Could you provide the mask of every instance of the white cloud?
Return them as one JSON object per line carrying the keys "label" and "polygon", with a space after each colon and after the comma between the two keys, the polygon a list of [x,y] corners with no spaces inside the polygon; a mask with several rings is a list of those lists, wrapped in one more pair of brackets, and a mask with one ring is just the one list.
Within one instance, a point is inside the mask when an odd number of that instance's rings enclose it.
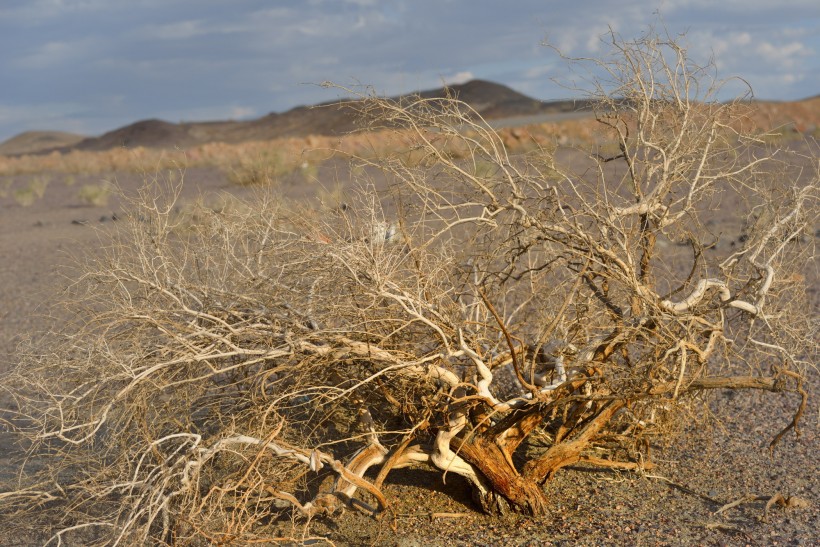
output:
{"label": "white cloud", "polygon": [[0,7],[0,18],[6,21],[30,24],[58,18],[68,13],[75,12],[90,12],[117,9],[116,3],[108,0],[23,0],[14,5]]}
{"label": "white cloud", "polygon": [[725,32],[715,33],[703,30],[699,30],[689,34],[687,38],[690,43],[689,50],[691,54],[703,59],[707,59],[714,55],[717,68],[724,68],[730,59],[735,59],[744,52],[748,50],[748,45],[754,40],[749,32]]}
{"label": "white cloud", "polygon": [[687,10],[726,11],[749,13],[753,11],[770,10],[786,11],[791,10],[817,10],[818,6],[816,0],[788,0],[779,3],[772,0],[723,0],[717,3],[712,0],[663,0],[659,6],[662,12],[681,11]]}
{"label": "white cloud", "polygon": [[550,64],[540,65],[535,66],[528,69],[523,74],[525,79],[537,79],[542,78],[551,74],[555,71],[555,65],[551,63]]}
{"label": "white cloud", "polygon": [[183,40],[209,33],[201,20],[186,20],[172,23],[156,25],[149,25],[141,29],[138,34],[145,38],[166,40],[170,39],[179,40]]}
{"label": "white cloud", "polygon": [[598,53],[604,45],[605,36],[609,34],[611,31],[618,32],[619,24],[617,20],[610,20],[605,24],[594,25],[589,28],[584,30],[587,34],[586,48],[589,53]]}
{"label": "white cloud", "polygon": [[[86,126],[74,116],[83,106],[73,103],[43,103],[35,106],[19,105],[0,105],[0,125],[19,126],[29,129],[50,130],[58,130],[82,133],[86,133]],[[0,139],[12,136],[6,135]]]}
{"label": "white cloud", "polygon": [[[622,0],[615,11],[605,0],[579,0],[569,3],[522,0],[511,3],[477,3],[467,0],[317,0],[278,2],[256,0],[228,3],[207,0],[0,0],[0,35],[12,46],[0,51],[0,74],[15,85],[4,88],[2,100],[22,106],[33,117],[42,105],[76,101],[84,123],[109,123],[94,130],[107,130],[142,117],[165,116],[169,119],[215,119],[246,116],[334,98],[334,91],[299,84],[325,81],[371,85],[375,91],[392,95],[467,81],[475,76],[508,84],[537,98],[568,97],[575,92],[557,87],[551,79],[587,88],[583,73],[571,73],[550,49],[537,46],[542,38],[568,55],[594,57],[610,53],[607,44],[598,39],[612,27],[626,40],[642,35],[652,23],[667,27],[672,36],[688,30],[689,51],[696,61],[705,62],[714,54],[720,77],[740,76],[749,80],[759,97],[783,99],[806,97],[820,93],[820,36],[817,32],[818,0],[787,0],[786,5],[760,0]],[[0,134],[20,131],[24,120],[12,123],[8,111],[0,121]],[[104,96],[121,96],[121,106],[105,106]],[[43,126],[31,117],[24,124]],[[54,119],[44,110],[44,119]],[[661,20],[653,13],[660,8]]]}
{"label": "white cloud", "polygon": [[758,31],[719,32],[699,31],[690,35],[688,40],[695,44],[694,52],[705,57],[710,51],[714,53],[718,68],[736,71],[741,67],[748,67],[748,70],[755,72],[771,71],[775,73],[796,66],[806,57],[812,56],[816,52],[802,41],[792,39],[795,35],[779,31]]}
{"label": "white cloud", "polygon": [[234,106],[229,109],[230,116],[229,114],[229,119],[237,119],[248,118],[256,115],[256,111],[254,108],[241,106]]}
{"label": "white cloud", "polygon": [[235,105],[224,105],[208,106],[185,108],[157,112],[152,115],[171,122],[185,122],[219,120],[233,120],[250,118],[257,115],[257,111],[251,107],[233,104]]}
{"label": "white cloud", "polygon": [[805,40],[809,38],[806,33],[795,29],[785,29],[757,26],[748,30],[700,29],[687,35],[687,41],[691,44],[690,52],[696,59],[705,60],[713,53],[720,77],[740,76],[750,83],[755,94],[763,99],[778,98],[799,98],[810,95],[817,91],[799,92],[792,92],[791,97],[784,97],[784,90],[802,84],[813,71],[811,60],[815,53],[813,49]]}
{"label": "white cloud", "polygon": [[81,58],[91,49],[92,40],[89,38],[76,41],[52,41],[46,42],[39,46],[35,49],[13,60],[14,63],[17,67],[27,69],[46,69]]}
{"label": "white cloud", "polygon": [[770,42],[762,41],[755,46],[755,51],[764,57],[770,63],[787,67],[793,67],[799,62],[799,58],[811,55],[812,51],[802,43],[796,41],[784,44],[776,45]]}
{"label": "white cloud", "polygon": [[446,85],[457,85],[465,83],[471,80],[475,79],[475,75],[470,71],[461,71],[450,75],[441,77]]}

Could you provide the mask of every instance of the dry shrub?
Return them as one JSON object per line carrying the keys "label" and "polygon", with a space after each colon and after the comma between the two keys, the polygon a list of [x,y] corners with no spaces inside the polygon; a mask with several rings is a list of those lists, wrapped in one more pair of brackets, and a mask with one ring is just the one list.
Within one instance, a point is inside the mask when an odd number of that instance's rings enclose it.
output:
{"label": "dry shrub", "polygon": [[242,186],[270,185],[279,183],[285,177],[292,174],[296,174],[301,178],[308,181],[314,180],[317,173],[317,164],[309,161],[301,155],[274,150],[268,151],[244,153],[234,162],[226,167],[228,179],[233,183]]}
{"label": "dry shrub", "polygon": [[[768,149],[755,136],[735,130],[745,104],[716,102],[719,85],[675,43],[651,35],[634,41],[611,40],[617,58],[593,64],[608,71],[608,87],[599,89],[601,130],[616,142],[610,155],[538,145],[525,155],[511,157],[502,139],[457,99],[369,100],[367,109],[379,126],[405,144],[397,154],[362,154],[357,161],[384,171],[396,185],[388,196],[365,187],[343,207],[311,213],[261,191],[247,206],[196,212],[197,223],[180,228],[174,209],[179,186],[152,183],[143,191],[101,255],[90,256],[68,300],[78,319],[51,337],[47,350],[33,354],[8,381],[20,411],[16,426],[31,444],[31,477],[24,466],[19,483],[0,496],[7,517],[54,519],[55,540],[94,527],[100,543],[223,543],[274,540],[271,519],[290,510],[308,517],[348,507],[378,515],[391,507],[382,485],[392,469],[424,465],[466,478],[482,511],[545,514],[550,503],[540,485],[568,464],[641,471],[651,467],[650,446],[701,408],[706,390],[725,389],[799,393],[802,401],[773,444],[797,425],[805,404],[804,370],[818,349],[799,274],[814,252],[800,233],[817,220],[818,174],[815,156],[805,161]],[[729,254],[705,253],[712,239],[702,220],[716,194],[740,191],[748,207],[747,237]],[[670,255],[671,243],[686,244],[692,252],[685,264]]]}

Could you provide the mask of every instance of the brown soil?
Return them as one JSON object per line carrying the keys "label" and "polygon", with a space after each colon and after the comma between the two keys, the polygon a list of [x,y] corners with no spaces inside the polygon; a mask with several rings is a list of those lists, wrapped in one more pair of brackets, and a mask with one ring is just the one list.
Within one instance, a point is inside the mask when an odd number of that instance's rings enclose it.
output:
{"label": "brown soil", "polygon": [[[715,420],[713,428],[691,432],[666,446],[655,447],[656,469],[644,476],[632,473],[604,473],[579,467],[566,469],[544,487],[553,506],[547,518],[534,519],[517,516],[500,519],[481,515],[472,503],[465,483],[457,476],[444,477],[433,471],[397,472],[389,477],[386,492],[393,505],[380,521],[351,511],[336,519],[318,518],[308,523],[298,517],[277,523],[280,535],[294,538],[294,544],[321,544],[320,537],[339,545],[756,545],[816,545],[820,536],[820,413],[818,406],[818,375],[813,371],[808,387],[812,396],[802,421],[800,440],[789,433],[771,456],[767,448],[769,439],[790,421],[796,402],[792,396],[764,396],[752,393],[727,393],[715,395],[711,405]],[[0,372],[15,366],[17,345],[24,337],[35,336],[51,323],[49,304],[70,279],[60,277],[61,266],[70,262],[70,256],[99,246],[100,232],[110,225],[122,206],[114,199],[105,207],[85,205],[76,195],[81,184],[99,182],[101,175],[80,175],[70,184],[66,175],[55,174],[43,197],[27,208],[13,199],[11,190],[25,186],[32,175],[13,177],[6,197],[0,196]],[[218,191],[248,192],[228,185],[221,172],[199,167],[186,173],[185,201],[200,195],[213,197]],[[724,199],[710,226],[720,237],[718,249],[728,249],[739,235],[742,222],[730,213],[738,209],[735,196]],[[810,507],[785,509],[775,505],[766,517],[765,501],[750,501],[719,514],[714,513],[723,505],[750,494],[769,497],[779,493],[807,500]],[[0,428],[0,478],[10,478],[18,453],[11,443],[12,436]],[[302,200],[317,189],[302,183],[284,181],[282,188],[286,195]],[[37,545],[43,538],[34,535],[0,536],[0,545]],[[139,186],[141,175],[117,174],[116,179],[127,190]],[[810,290],[815,315],[819,309],[816,265]],[[332,182],[338,165],[324,164],[318,178]],[[8,399],[0,394],[0,409],[8,408]]]}

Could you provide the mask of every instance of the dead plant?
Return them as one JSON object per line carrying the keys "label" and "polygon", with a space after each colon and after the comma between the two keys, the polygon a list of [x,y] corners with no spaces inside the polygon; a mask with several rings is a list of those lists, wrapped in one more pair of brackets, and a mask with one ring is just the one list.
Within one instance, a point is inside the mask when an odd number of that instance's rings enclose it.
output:
{"label": "dead plant", "polygon": [[[743,130],[744,101],[717,102],[719,84],[675,42],[652,34],[630,42],[612,35],[614,58],[589,62],[607,74],[596,91],[602,139],[616,143],[614,153],[537,147],[522,156],[511,156],[499,136],[457,97],[394,102],[374,97],[364,104],[376,127],[395,131],[407,146],[395,154],[357,159],[388,174],[395,185],[388,195],[366,188],[342,207],[318,213],[296,209],[262,193],[249,206],[223,211],[201,210],[195,227],[175,228],[175,186],[147,185],[101,257],[91,257],[71,294],[78,321],[53,336],[48,350],[25,360],[11,381],[19,412],[18,428],[31,442],[31,459],[43,472],[20,471],[20,482],[0,496],[7,514],[49,514],[58,520],[54,541],[80,528],[98,527],[101,543],[192,542],[198,537],[216,543],[270,539],[269,519],[290,508],[309,517],[347,507],[378,515],[390,507],[383,483],[393,469],[423,464],[466,478],[482,511],[545,514],[550,503],[540,485],[564,466],[578,464],[638,471],[652,466],[649,450],[655,439],[698,413],[704,391],[723,389],[800,393],[802,402],[772,444],[797,425],[805,404],[804,369],[817,350],[798,275],[814,251],[800,235],[817,220],[818,174],[816,156],[796,161]],[[707,251],[714,239],[703,221],[718,198],[737,191],[748,206],[746,239],[721,253]],[[692,250],[685,264],[674,258],[681,244]]]}

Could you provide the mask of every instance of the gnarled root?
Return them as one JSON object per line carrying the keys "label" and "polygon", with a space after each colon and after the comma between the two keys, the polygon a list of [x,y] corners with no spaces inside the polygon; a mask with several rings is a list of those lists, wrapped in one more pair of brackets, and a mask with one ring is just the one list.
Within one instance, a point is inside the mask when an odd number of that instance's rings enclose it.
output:
{"label": "gnarled root", "polygon": [[506,513],[511,505],[515,510],[531,515],[541,515],[547,512],[548,502],[539,484],[521,475],[499,445],[482,435],[477,435],[466,440],[459,448],[459,452],[480,471],[491,487],[488,492],[475,494],[474,499],[486,513]]}

